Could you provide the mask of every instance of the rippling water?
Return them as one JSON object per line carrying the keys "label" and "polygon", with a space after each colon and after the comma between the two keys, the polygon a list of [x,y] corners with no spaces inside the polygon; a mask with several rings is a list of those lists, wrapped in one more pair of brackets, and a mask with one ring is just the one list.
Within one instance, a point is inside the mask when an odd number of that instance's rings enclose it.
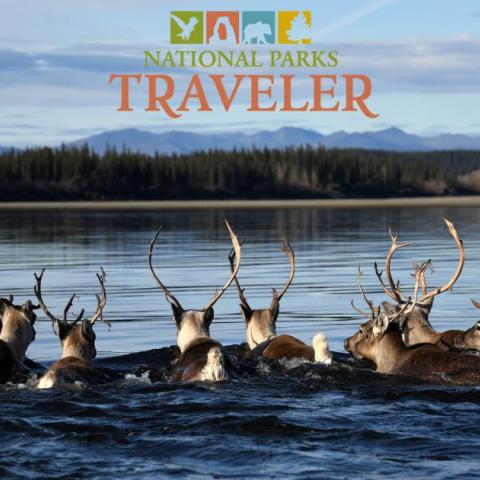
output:
{"label": "rippling water", "polygon": [[[109,301],[105,314],[113,326],[96,325],[100,364],[138,375],[108,385],[76,393],[33,391],[10,386],[0,390],[0,436],[3,448],[0,457],[0,475],[11,477],[90,478],[233,477],[297,478],[415,476],[419,478],[470,476],[478,471],[479,408],[480,390],[404,384],[366,372],[359,373],[346,363],[331,369],[304,366],[279,371],[270,365],[253,365],[251,372],[225,384],[178,386],[159,381],[150,384],[136,365],[146,364],[150,370],[155,367],[147,353],[132,358],[125,355],[175,344],[175,329],[167,304],[154,285],[147,267],[146,249],[156,226],[167,226],[159,241],[155,259],[159,274],[185,307],[201,308],[229,275],[227,256],[230,246],[223,220],[227,216],[238,235],[246,237],[239,279],[253,308],[269,305],[272,287],[280,288],[288,275],[288,261],[279,249],[282,235],[287,234],[297,255],[297,271],[294,283],[282,301],[278,332],[293,334],[308,342],[319,329],[327,333],[333,350],[343,352],[343,339],[354,332],[360,320],[351,312],[350,299],[358,297],[354,278],[359,262],[365,271],[364,285],[377,303],[384,299],[372,271],[373,260],[383,260],[389,246],[388,227],[399,232],[401,241],[412,241],[412,247],[398,253],[393,267],[405,286],[410,285],[412,262],[433,258],[432,287],[447,280],[455,268],[458,253],[441,219],[446,216],[455,222],[465,242],[467,258],[464,273],[453,291],[437,298],[431,318],[437,329],[471,326],[480,316],[468,299],[480,296],[478,273],[480,262],[480,209],[422,209],[320,210],[315,209],[204,211],[87,212],[71,211],[0,212],[0,295],[14,294],[18,302],[32,296],[33,272],[46,267],[43,286],[44,297],[51,309],[59,313],[72,292],[81,295],[77,305],[93,312],[97,287],[95,273],[101,264],[106,269]],[[211,335],[227,345],[243,343],[245,334],[234,289],[230,289],[216,306]],[[43,315],[37,322],[37,338],[27,355],[46,365],[60,355],[60,345]]]}

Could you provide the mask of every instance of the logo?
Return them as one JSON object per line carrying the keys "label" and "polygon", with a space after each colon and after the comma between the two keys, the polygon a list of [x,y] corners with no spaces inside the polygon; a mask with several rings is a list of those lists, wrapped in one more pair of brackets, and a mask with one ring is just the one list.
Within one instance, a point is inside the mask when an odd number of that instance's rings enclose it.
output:
{"label": "logo", "polygon": [[239,43],[240,18],[239,12],[225,11],[208,11],[206,14],[206,36],[207,44],[212,45],[237,44]]}
{"label": "logo", "polygon": [[203,11],[172,11],[170,14],[170,42],[173,44],[203,44]]}
{"label": "logo", "polygon": [[311,11],[280,11],[278,14],[278,42],[281,44],[311,44]]}
{"label": "logo", "polygon": [[271,45],[276,43],[288,45],[297,44],[311,44],[311,11],[305,11],[209,11],[205,12],[205,17],[203,11],[170,11],[170,44],[206,44],[216,46],[239,44],[252,45]]}
{"label": "logo", "polygon": [[276,33],[275,29],[276,25],[275,18],[275,12],[268,12],[246,11],[242,13],[242,42],[245,44],[274,44],[276,39]]}

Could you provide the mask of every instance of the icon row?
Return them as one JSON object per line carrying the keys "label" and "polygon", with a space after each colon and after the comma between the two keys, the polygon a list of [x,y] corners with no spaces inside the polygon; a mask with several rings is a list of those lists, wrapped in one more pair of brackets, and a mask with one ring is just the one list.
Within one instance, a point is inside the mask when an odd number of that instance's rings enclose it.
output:
{"label": "icon row", "polygon": [[170,11],[170,44],[206,44],[210,45],[247,44],[307,44],[311,43],[311,11],[305,11],[205,11]]}

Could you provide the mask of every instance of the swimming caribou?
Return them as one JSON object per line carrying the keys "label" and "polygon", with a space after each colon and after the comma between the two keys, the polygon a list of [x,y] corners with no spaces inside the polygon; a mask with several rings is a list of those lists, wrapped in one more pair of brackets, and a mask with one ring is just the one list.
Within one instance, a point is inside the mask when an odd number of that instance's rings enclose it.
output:
{"label": "swimming caribou", "polygon": [[159,228],[149,245],[148,254],[148,261],[150,270],[160,289],[164,294],[167,301],[171,306],[177,329],[177,344],[180,350],[180,356],[176,362],[173,373],[173,380],[185,382],[194,381],[221,381],[229,378],[227,367],[227,358],[220,343],[210,337],[210,326],[214,318],[214,306],[230,285],[238,272],[240,264],[241,248],[236,236],[226,219],[225,221],[237,260],[230,277],[222,288],[215,292],[214,296],[203,309],[184,309],[178,300],[162,282],[153,267],[153,255],[154,247],[163,228]]}
{"label": "swimming caribou", "polygon": [[[290,335],[277,335],[276,324],[280,308],[280,302],[292,283],[295,272],[295,254],[289,242],[284,237],[282,246],[282,250],[289,259],[290,269],[288,280],[280,293],[272,287],[272,300],[269,308],[259,309],[251,309],[237,276],[235,276],[235,282],[239,296],[242,314],[246,324],[246,334],[248,344],[253,354],[275,360],[300,358],[311,362],[317,362],[325,364],[331,364],[332,356],[329,350],[327,337],[321,331],[313,337],[312,346],[307,345],[299,339]],[[229,260],[232,273],[234,270],[236,251],[231,250]]]}
{"label": "swimming caribou", "polygon": [[413,346],[405,345],[397,319],[403,315],[409,315],[416,307],[416,302],[421,274],[423,267],[417,267],[416,278],[413,300],[409,296],[400,309],[394,313],[382,311],[380,307],[375,307],[372,301],[367,298],[360,283],[360,271],[358,281],[361,292],[371,311],[369,315],[364,313],[369,319],[359,327],[358,332],[345,340],[345,349],[359,359],[366,359],[375,364],[376,371],[380,373],[400,375],[414,377],[430,382],[466,385],[480,385],[480,357],[463,353],[457,353],[446,351],[434,344],[421,344]]}
{"label": "swimming caribou", "polygon": [[97,275],[101,291],[100,295],[96,295],[97,299],[97,305],[94,315],[89,319],[82,319],[86,310],[82,309],[73,321],[68,321],[68,313],[73,304],[76,294],[72,295],[65,306],[62,319],[58,318],[50,312],[42,297],[42,282],[45,269],[38,275],[34,274],[36,282],[34,288],[35,294],[40,305],[45,314],[52,322],[55,334],[59,337],[63,350],[62,358],[52,364],[48,370],[39,380],[37,388],[44,389],[61,386],[69,386],[76,383],[89,384],[97,384],[105,382],[105,377],[101,371],[92,366],[92,362],[97,353],[95,346],[96,337],[93,327],[96,321],[100,318],[107,323],[103,318],[103,312],[107,302],[107,296],[105,286],[106,275],[102,267],[101,273]]}
{"label": "swimming caribou", "polygon": [[[403,335],[405,343],[409,346],[426,343],[434,344],[443,349],[460,351],[473,350],[480,350],[480,324],[478,323],[468,330],[450,330],[443,332],[438,332],[434,329],[429,320],[429,315],[435,297],[451,289],[461,275],[465,261],[464,245],[454,225],[449,220],[443,219],[459,251],[459,257],[456,270],[448,282],[439,288],[428,291],[425,276],[425,267],[419,270],[420,281],[422,288],[422,296],[418,301],[415,306],[396,318]],[[382,302],[382,306],[388,315],[395,315],[402,309],[406,302],[399,288],[399,283],[394,281],[391,271],[391,262],[394,255],[397,251],[410,245],[409,243],[398,244],[398,235],[394,235],[390,230],[391,245],[386,258],[385,271],[390,289],[385,283],[376,263],[375,268],[376,275],[384,292],[396,303]],[[426,261],[423,266],[428,266],[431,261]],[[473,304],[480,308],[479,304],[472,300]]]}
{"label": "swimming caribou", "polygon": [[36,315],[34,311],[40,307],[32,304],[31,300],[27,300],[22,306],[13,304],[14,299],[12,295],[7,298],[0,298],[0,312],[1,320],[0,325],[1,329],[0,336],[0,383],[4,383],[12,378],[15,372],[20,371],[24,368],[23,363],[25,359],[25,353],[29,346],[35,339],[36,332],[34,326],[36,319]]}

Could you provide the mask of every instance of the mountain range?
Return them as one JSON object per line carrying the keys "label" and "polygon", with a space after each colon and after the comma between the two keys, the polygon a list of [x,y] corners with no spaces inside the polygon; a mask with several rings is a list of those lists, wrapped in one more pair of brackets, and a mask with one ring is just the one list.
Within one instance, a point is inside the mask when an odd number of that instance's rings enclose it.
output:
{"label": "mountain range", "polygon": [[107,147],[114,147],[118,150],[125,148],[132,151],[153,154],[157,152],[167,154],[181,154],[199,150],[220,149],[226,150],[260,148],[280,148],[302,146],[306,145],[317,146],[322,145],[327,148],[357,148],[400,151],[452,150],[458,149],[480,150],[480,136],[471,136],[459,134],[445,134],[429,137],[425,137],[409,134],[397,128],[390,128],[379,131],[369,132],[350,133],[342,131],[327,135],[309,129],[290,127],[284,127],[273,131],[262,131],[250,134],[238,133],[226,133],[202,134],[185,131],[169,131],[162,133],[156,133],[135,129],[125,129],[105,132],[76,141],[73,145],[80,145],[87,144],[99,153],[103,153]]}
{"label": "mountain range", "polygon": [[[427,137],[409,134],[398,128],[390,128],[378,131],[350,133],[342,131],[326,135],[313,130],[293,127],[285,127],[272,131],[265,131],[249,134],[239,132],[229,133],[202,134],[185,131],[170,131],[158,133],[132,128],[104,132],[72,142],[68,145],[80,146],[86,144],[101,155],[108,147],[119,150],[126,149],[147,154],[158,152],[164,154],[186,154],[194,151],[216,149],[231,150],[235,149],[272,148],[282,149],[290,146],[295,147],[309,145],[316,147],[321,145],[327,148],[356,148],[397,151],[422,151],[463,149],[468,150],[480,150],[480,136],[472,136],[460,134],[445,134]],[[0,153],[8,149],[5,147],[0,147]]]}

